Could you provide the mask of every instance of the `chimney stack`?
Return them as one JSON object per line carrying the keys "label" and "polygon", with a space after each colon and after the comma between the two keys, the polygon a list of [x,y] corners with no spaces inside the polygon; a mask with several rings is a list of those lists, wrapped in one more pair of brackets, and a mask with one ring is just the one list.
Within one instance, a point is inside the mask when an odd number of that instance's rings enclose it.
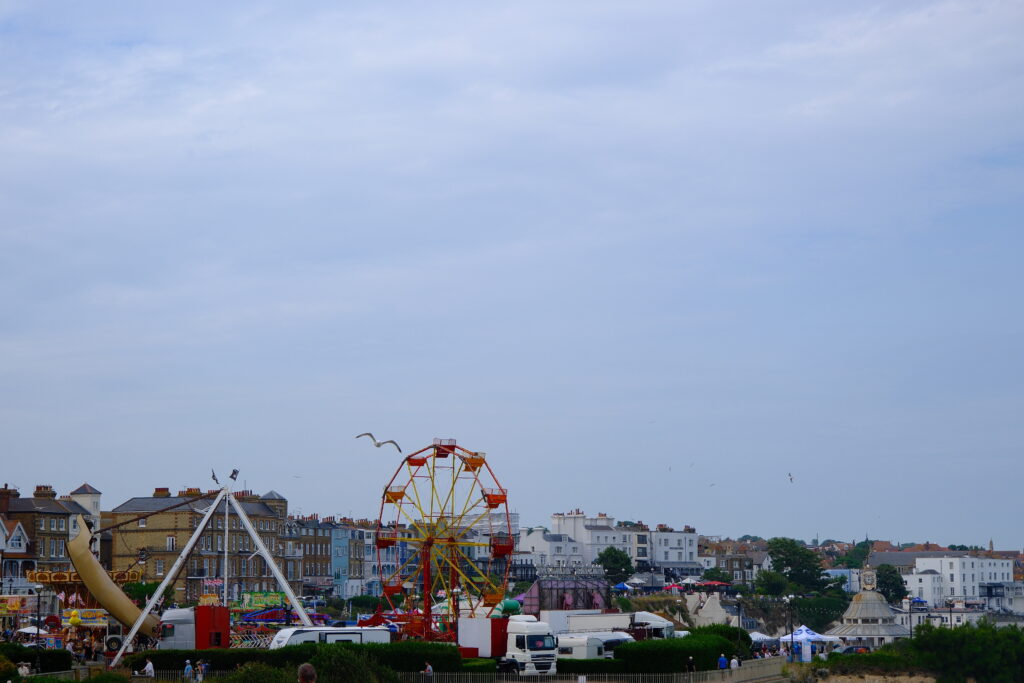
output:
{"label": "chimney stack", "polygon": [[33,497],[40,499],[56,499],[56,493],[52,486],[48,485],[37,485],[34,492]]}

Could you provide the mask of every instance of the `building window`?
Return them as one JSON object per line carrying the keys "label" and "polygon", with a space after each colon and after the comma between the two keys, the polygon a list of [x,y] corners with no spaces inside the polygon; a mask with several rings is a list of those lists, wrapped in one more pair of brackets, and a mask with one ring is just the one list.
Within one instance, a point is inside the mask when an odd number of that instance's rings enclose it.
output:
{"label": "building window", "polygon": [[50,521],[50,530],[56,530],[56,524],[57,520],[55,518],[51,518]]}
{"label": "building window", "polygon": [[65,523],[65,519],[60,517],[59,522],[59,530],[63,531],[66,528]]}
{"label": "building window", "polygon": [[176,536],[166,536],[166,551],[176,551]]}
{"label": "building window", "polygon": [[164,576],[164,571],[165,563],[163,559],[159,559],[155,561],[155,568],[156,576]]}
{"label": "building window", "polygon": [[143,518],[144,519],[139,519],[137,524],[138,528],[145,528],[147,525],[147,519]]}

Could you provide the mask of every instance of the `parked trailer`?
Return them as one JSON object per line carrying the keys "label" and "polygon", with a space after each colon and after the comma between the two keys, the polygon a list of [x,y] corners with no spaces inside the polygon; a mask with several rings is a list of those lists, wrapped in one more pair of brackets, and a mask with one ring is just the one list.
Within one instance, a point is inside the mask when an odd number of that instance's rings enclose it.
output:
{"label": "parked trailer", "polygon": [[268,649],[274,649],[307,642],[322,643],[353,642],[358,643],[387,643],[391,641],[391,631],[385,627],[311,627],[302,626],[282,629],[273,637]]}
{"label": "parked trailer", "polygon": [[592,659],[605,657],[604,641],[596,636],[564,634],[557,636],[558,659]]}

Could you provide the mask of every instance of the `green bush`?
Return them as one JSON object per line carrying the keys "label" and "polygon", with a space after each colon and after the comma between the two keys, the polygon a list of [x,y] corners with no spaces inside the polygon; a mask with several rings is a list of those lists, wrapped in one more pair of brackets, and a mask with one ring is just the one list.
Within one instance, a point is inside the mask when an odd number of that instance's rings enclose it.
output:
{"label": "green bush", "polygon": [[435,672],[455,672],[463,670],[462,659],[458,649],[452,644],[409,640],[390,643],[345,644],[346,647],[350,647],[362,652],[375,661],[397,672],[417,672],[423,670],[426,661],[430,662]]}
{"label": "green bush", "polygon": [[749,654],[752,646],[752,640],[748,632],[744,629],[724,624],[712,624],[695,628],[690,631],[690,636],[709,634],[719,636],[733,643],[739,643],[741,653]]}
{"label": "green bush", "polygon": [[220,683],[293,683],[296,679],[296,675],[293,669],[276,668],[261,662],[250,662],[243,665],[231,674],[215,679]]}
{"label": "green bush", "polygon": [[625,660],[601,658],[595,658],[593,659],[558,659],[556,664],[558,673],[575,674],[611,674],[626,673]]}
{"label": "green bush", "polygon": [[[66,671],[72,668],[72,654],[64,649],[42,649],[38,654],[42,672]],[[30,662],[35,665],[37,654],[36,648],[28,648],[16,643],[0,643],[0,654],[16,664],[23,661]]]}
{"label": "green bush", "polygon": [[712,633],[697,635],[692,634],[686,637],[661,640],[649,640],[627,643],[617,646],[614,651],[615,659],[624,661],[625,672],[634,673],[672,673],[685,671],[688,659],[692,656],[699,670],[706,670],[716,668],[720,654],[724,654],[728,657],[738,653],[735,643]]}
{"label": "green bush", "polygon": [[186,659],[191,660],[194,664],[199,658],[209,662],[211,671],[233,671],[245,664],[252,662],[259,662],[273,667],[286,668],[310,661],[319,645],[314,643],[305,643],[272,650],[258,649],[159,650],[155,650],[137,653],[127,656],[124,661],[126,666],[133,670],[143,669],[147,657],[151,659],[156,670],[182,670]]}
{"label": "green bush", "polygon": [[102,672],[88,679],[89,683],[130,683],[129,677],[119,674],[111,672]]}
{"label": "green bush", "polygon": [[496,672],[498,662],[494,659],[484,658],[473,658],[471,659],[463,659],[462,664],[462,669],[465,672],[480,673],[492,673]]}
{"label": "green bush", "polygon": [[1024,630],[1016,626],[997,628],[992,624],[984,622],[976,626],[968,625],[952,629],[923,625],[915,629],[915,635],[908,649],[908,665],[934,672],[940,682],[964,681],[970,678],[988,683],[999,683],[1024,680]]}
{"label": "green bush", "polygon": [[872,652],[860,654],[831,654],[825,665],[833,674],[866,675],[876,675],[888,673],[908,671],[908,660],[895,653],[887,652]]}
{"label": "green bush", "polygon": [[[209,660],[211,672],[233,671],[246,663],[257,662],[273,667],[284,668],[296,667],[303,662],[311,662],[320,648],[329,646],[315,643],[304,643],[272,650],[253,649],[163,650],[159,650],[136,653],[125,658],[126,666],[133,670],[141,670],[147,657],[151,658],[156,670],[182,670],[186,658],[195,663],[197,659]],[[417,672],[423,669],[425,661],[430,661],[435,672],[450,672],[462,670],[462,661],[458,649],[451,644],[414,641],[401,641],[392,643],[368,643],[364,644],[344,643],[335,644],[363,654],[377,663],[393,670]]]}
{"label": "green bush", "polygon": [[398,683],[398,677],[393,671],[372,658],[365,652],[345,644],[330,644],[318,648],[317,653],[310,662],[318,672],[317,680],[326,683]]}
{"label": "green bush", "polygon": [[17,680],[19,676],[16,665],[3,655],[0,655],[0,680]]}

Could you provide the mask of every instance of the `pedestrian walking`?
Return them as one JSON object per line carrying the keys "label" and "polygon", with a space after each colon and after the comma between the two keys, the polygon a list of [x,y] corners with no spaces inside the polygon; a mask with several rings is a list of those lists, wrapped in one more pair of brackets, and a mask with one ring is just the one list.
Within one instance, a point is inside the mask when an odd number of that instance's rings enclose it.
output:
{"label": "pedestrian walking", "polygon": [[304,663],[298,667],[297,678],[298,683],[315,683],[317,679],[317,674],[312,664],[308,663]]}

